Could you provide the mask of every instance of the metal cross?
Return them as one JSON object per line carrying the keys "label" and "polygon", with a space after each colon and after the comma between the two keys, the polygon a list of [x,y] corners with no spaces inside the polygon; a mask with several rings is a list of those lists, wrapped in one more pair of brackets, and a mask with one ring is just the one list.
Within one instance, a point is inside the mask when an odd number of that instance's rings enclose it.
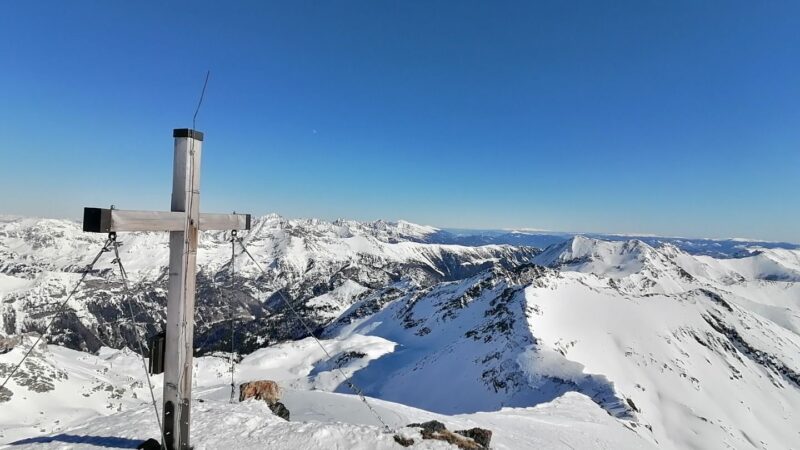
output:
{"label": "metal cross", "polygon": [[199,230],[250,230],[250,214],[199,214],[199,195],[200,167],[203,133],[190,129],[174,129],[173,134],[174,140],[174,164],[171,212],[145,211],[131,211],[97,208],[84,208],[83,230],[87,232],[112,233],[130,231],[170,231],[170,252],[165,359],[164,363],[163,418],[164,429],[162,446],[168,450],[188,450],[191,400],[194,311],[196,283],[196,259]]}

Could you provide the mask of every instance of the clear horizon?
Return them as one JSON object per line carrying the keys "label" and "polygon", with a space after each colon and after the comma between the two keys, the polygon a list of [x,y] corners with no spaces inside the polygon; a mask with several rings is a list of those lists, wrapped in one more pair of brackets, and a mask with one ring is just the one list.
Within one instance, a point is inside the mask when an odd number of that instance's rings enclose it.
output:
{"label": "clear horizon", "polygon": [[[263,217],[274,214],[288,220],[311,220],[316,219],[331,222],[338,220],[365,222],[381,221],[392,222],[404,221],[416,225],[435,228],[441,230],[455,232],[514,232],[549,235],[605,235],[618,237],[680,239],[718,241],[732,241],[763,242],[773,244],[781,244],[800,245],[800,242],[781,240],[769,240],[740,236],[685,236],[663,235],[648,233],[601,231],[585,230],[553,230],[526,228],[468,228],[415,222],[401,218],[395,219],[378,218],[374,219],[356,219],[344,217],[292,217],[273,212],[264,214],[254,215],[254,217]],[[72,217],[66,216],[7,214],[0,213],[0,218],[41,219],[72,220],[79,223],[83,220],[80,215]],[[97,207],[106,207],[101,205],[93,205]]]}
{"label": "clear horizon", "polygon": [[83,207],[115,205],[122,209],[167,209],[170,201],[173,128],[189,127],[206,70],[212,74],[196,128],[206,133],[201,181],[201,208],[207,212],[245,211],[259,216],[273,211],[287,217],[405,220],[438,228],[585,230],[580,232],[719,239],[736,238],[800,243],[800,126],[800,3],[694,2],[547,3],[511,2],[408,3],[366,2],[219,5],[213,2],[152,4],[43,2],[0,4],[0,139],[0,214],[79,219]]}

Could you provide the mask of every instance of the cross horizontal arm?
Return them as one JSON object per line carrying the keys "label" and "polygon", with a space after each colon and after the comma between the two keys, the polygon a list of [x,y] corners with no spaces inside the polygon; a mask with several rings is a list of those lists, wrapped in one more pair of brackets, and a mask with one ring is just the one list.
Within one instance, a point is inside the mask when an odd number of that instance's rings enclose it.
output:
{"label": "cross horizontal arm", "polygon": [[201,213],[199,220],[200,220],[199,227],[200,230],[249,230],[251,222],[251,214],[223,214]]}
{"label": "cross horizontal arm", "polygon": [[[136,231],[184,231],[186,216],[185,212],[133,211],[99,208],[88,208],[84,208],[83,231],[104,233],[113,232]],[[199,217],[198,229],[203,230],[250,230],[251,214],[209,214],[201,213]]]}

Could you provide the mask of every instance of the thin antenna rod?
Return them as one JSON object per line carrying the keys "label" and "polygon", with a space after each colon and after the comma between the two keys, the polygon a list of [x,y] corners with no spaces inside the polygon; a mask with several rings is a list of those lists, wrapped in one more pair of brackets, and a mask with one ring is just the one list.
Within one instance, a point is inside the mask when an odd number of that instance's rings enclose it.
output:
{"label": "thin antenna rod", "polygon": [[193,116],[192,125],[192,129],[195,129],[196,118],[198,114],[204,98],[204,96],[210,75],[210,70],[207,70],[205,79],[200,98]]}

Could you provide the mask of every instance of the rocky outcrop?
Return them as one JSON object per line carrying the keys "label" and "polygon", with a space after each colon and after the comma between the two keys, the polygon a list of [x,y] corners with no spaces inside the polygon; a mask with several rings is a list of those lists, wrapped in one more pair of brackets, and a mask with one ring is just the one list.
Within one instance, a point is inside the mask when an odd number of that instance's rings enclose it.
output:
{"label": "rocky outcrop", "polygon": [[262,400],[267,403],[272,412],[277,416],[290,421],[290,413],[284,404],[279,401],[281,393],[280,387],[275,381],[269,380],[250,381],[240,385],[240,393],[239,402],[249,399]]}
{"label": "rocky outcrop", "polygon": [[393,437],[394,441],[400,445],[404,447],[408,447],[414,444],[415,440],[411,438],[407,438],[396,434]]}
{"label": "rocky outcrop", "polygon": [[273,403],[268,405],[273,413],[277,416],[282,418],[287,421],[291,420],[290,419],[290,413],[288,409],[283,403],[279,402]]}
{"label": "rocky outcrop", "polygon": [[276,382],[269,380],[258,380],[260,381],[255,381],[243,383],[240,386],[240,392],[239,401],[241,402],[250,398],[253,398],[257,400],[263,400],[269,404],[274,403],[279,401],[281,394],[280,388]]}
{"label": "rocky outcrop", "polygon": [[[54,390],[56,385],[59,381],[69,379],[66,371],[45,360],[44,355],[48,354],[47,344],[43,338],[35,348],[31,350],[30,357],[24,360],[20,366],[16,367],[16,362],[0,363],[0,381],[10,376],[16,386],[33,392],[42,393]],[[32,334],[18,337],[17,345],[28,348],[34,344],[36,336]],[[0,402],[6,401],[14,394],[7,386],[0,391]]]}
{"label": "rocky outcrop", "polygon": [[21,338],[14,336],[8,337],[4,337],[0,336],[0,354],[6,353],[13,349],[19,342]]}
{"label": "rocky outcrop", "polygon": [[472,439],[483,448],[489,448],[492,436],[492,431],[490,430],[475,427],[467,430],[456,430],[455,433],[459,434]]}
{"label": "rocky outcrop", "polygon": [[5,387],[0,387],[0,403],[2,403],[10,400],[13,395],[13,392],[9,389]]}
{"label": "rocky outcrop", "polygon": [[[448,430],[444,424],[435,420],[422,423],[412,423],[407,426],[411,428],[419,428],[423,439],[427,439],[440,440],[454,445],[463,450],[481,450],[488,449],[491,441],[492,433],[490,430],[477,428],[452,432]],[[396,435],[394,440],[402,445],[401,440],[413,444],[413,440]]]}

